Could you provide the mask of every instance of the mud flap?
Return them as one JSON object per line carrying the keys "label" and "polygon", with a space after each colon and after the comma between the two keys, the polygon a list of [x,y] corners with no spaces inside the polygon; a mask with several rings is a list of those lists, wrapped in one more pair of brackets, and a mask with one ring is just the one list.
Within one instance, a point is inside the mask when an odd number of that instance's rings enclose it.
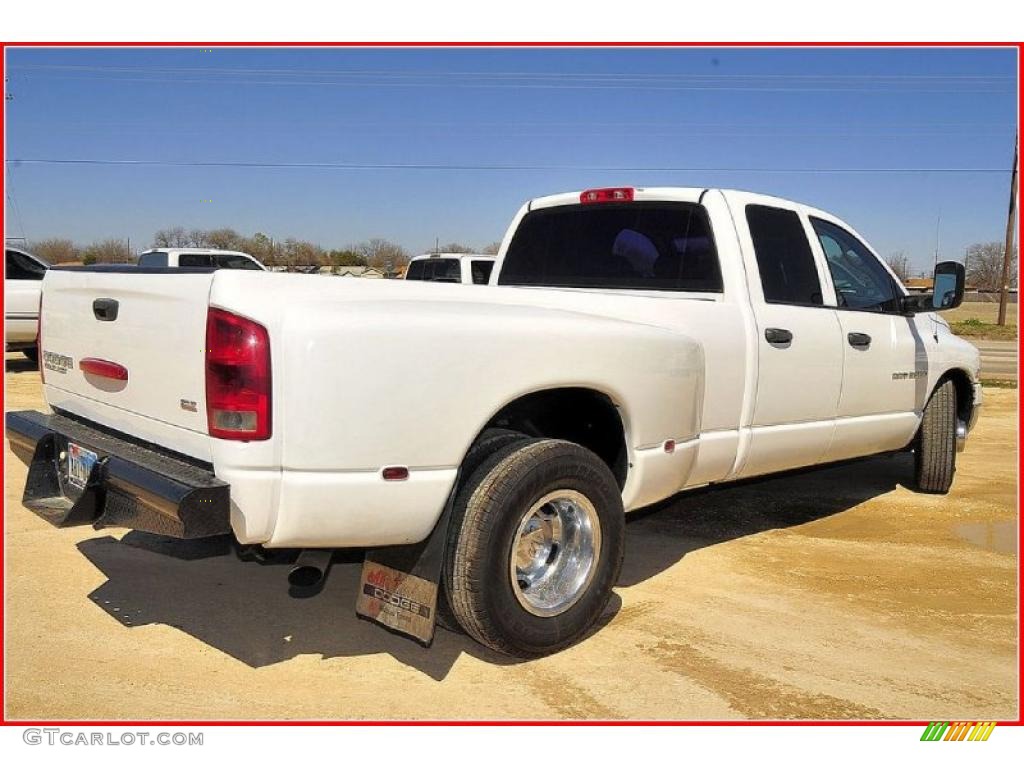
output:
{"label": "mud flap", "polygon": [[364,561],[356,603],[357,616],[377,623],[390,630],[409,637],[426,646],[431,645],[435,632],[437,605],[448,534],[456,492],[459,486],[458,476],[440,518],[428,538],[416,544],[367,550]]}

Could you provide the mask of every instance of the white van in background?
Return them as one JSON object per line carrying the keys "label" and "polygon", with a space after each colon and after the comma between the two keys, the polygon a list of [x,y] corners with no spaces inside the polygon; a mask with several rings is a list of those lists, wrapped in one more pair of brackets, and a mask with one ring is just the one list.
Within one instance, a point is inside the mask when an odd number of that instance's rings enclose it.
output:
{"label": "white van in background", "polygon": [[470,284],[488,284],[495,260],[493,256],[478,254],[448,253],[436,253],[416,256],[410,261],[405,276],[405,280],[412,280]]}
{"label": "white van in background", "polygon": [[209,268],[254,270],[267,271],[265,266],[248,254],[238,251],[204,248],[154,248],[140,254],[138,266],[153,268]]}

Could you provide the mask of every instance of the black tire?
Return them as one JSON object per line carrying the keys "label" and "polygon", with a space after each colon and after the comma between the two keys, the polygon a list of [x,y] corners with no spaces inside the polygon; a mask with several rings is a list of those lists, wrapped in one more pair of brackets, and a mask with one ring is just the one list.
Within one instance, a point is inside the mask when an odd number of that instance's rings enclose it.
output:
{"label": "black tire", "polygon": [[[594,453],[574,443],[548,439],[529,439],[508,444],[485,459],[463,485],[456,500],[444,572],[445,587],[452,612],[466,633],[489,648],[512,656],[533,657],[552,653],[573,644],[593,626],[605,609],[620,571],[624,549],[625,523],[620,491],[610,470]],[[527,610],[516,596],[510,575],[513,542],[524,514],[545,495],[557,490],[571,490],[585,497],[595,511],[601,539],[597,559],[586,587],[562,613],[543,617]]]}
{"label": "black tire", "polygon": [[[468,451],[460,468],[460,489],[456,489],[456,495],[465,485],[465,481],[474,475],[478,467],[490,456],[498,451],[516,443],[529,440],[526,434],[517,431],[501,428],[491,428],[483,431]],[[445,585],[441,584],[438,591],[436,617],[438,624],[449,631],[460,633],[463,631],[450,606]]]}
{"label": "black tire", "polygon": [[935,389],[925,407],[921,424],[914,443],[915,475],[915,486],[920,492],[943,494],[948,492],[952,484],[955,472],[956,446],[956,390],[953,380],[946,380]]}
{"label": "black tire", "polygon": [[30,348],[26,348],[22,350],[23,355],[32,362],[38,364],[38,350],[35,346]]}

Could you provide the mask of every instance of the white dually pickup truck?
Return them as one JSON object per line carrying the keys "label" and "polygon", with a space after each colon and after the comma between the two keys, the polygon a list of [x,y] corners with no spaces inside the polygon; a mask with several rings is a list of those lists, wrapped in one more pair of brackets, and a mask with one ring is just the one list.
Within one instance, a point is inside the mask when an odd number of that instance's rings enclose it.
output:
{"label": "white dually pickup truck", "polygon": [[915,487],[944,494],[953,480],[955,460],[980,407],[979,354],[934,313],[962,301],[964,267],[951,261],[937,265],[934,295],[910,296],[881,259],[851,227],[829,213],[777,198],[720,189],[613,188],[536,198],[522,207],[504,238],[490,286],[424,285],[398,281],[344,281],[252,271],[104,267],[48,271],[42,285],[40,360],[49,414],[27,411],[6,415],[11,448],[30,466],[24,503],[56,525],[118,526],[185,538],[232,533],[241,545],[301,549],[293,587],[318,581],[334,548],[367,548],[357,612],[429,643],[436,618],[501,652],[528,657],[557,651],[585,635],[607,605],[623,559],[625,513],[692,488],[889,451],[913,450]]}

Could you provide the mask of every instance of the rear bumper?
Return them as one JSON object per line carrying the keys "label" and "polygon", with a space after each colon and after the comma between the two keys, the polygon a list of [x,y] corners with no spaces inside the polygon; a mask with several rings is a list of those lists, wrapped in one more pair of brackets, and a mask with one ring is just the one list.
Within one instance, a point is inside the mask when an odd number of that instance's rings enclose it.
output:
{"label": "rear bumper", "polygon": [[[230,533],[230,488],[207,468],[61,414],[47,415],[32,410],[6,413],[6,433],[13,451],[29,468],[23,500],[25,506],[47,521],[59,527],[90,524],[96,528],[122,527],[180,538],[197,538]],[[96,454],[97,458],[83,489],[68,481],[67,452],[68,441]]]}

